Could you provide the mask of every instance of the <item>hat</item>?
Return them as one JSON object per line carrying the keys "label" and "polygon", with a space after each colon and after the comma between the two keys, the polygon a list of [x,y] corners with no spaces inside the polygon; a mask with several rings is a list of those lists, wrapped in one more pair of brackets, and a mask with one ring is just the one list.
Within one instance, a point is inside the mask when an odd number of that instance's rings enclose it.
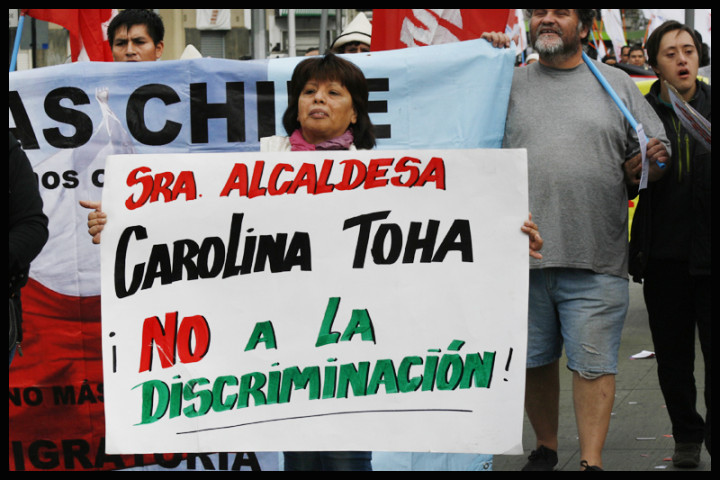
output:
{"label": "hat", "polygon": [[202,54],[192,45],[188,44],[180,57],[181,60],[186,59],[202,58]]}
{"label": "hat", "polygon": [[352,20],[335,40],[330,48],[335,49],[351,42],[358,42],[370,45],[371,41],[372,26],[364,13],[361,12]]}

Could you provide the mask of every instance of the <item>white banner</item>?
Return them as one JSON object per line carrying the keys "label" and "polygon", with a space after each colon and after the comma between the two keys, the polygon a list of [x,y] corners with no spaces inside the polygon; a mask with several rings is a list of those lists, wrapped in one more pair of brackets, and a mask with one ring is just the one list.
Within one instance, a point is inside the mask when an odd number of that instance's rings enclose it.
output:
{"label": "white banner", "polygon": [[196,28],[199,30],[231,30],[231,9],[196,9]]}
{"label": "white banner", "polygon": [[109,219],[102,241],[102,329],[107,453],[323,450],[422,451],[478,453],[521,453],[526,344],[528,241],[519,229],[528,213],[526,151],[481,149],[288,153],[227,153],[109,156],[106,166],[103,205]]}

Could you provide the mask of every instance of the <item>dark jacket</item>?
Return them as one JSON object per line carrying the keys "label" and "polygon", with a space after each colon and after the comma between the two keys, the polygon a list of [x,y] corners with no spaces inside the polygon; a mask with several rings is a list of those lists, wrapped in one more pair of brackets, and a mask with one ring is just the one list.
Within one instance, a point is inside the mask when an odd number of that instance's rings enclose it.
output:
{"label": "dark jacket", "polygon": [[[648,185],[647,189],[640,192],[640,199],[633,218],[630,249],[630,273],[635,281],[641,281],[648,260],[665,260],[687,263],[690,275],[711,275],[711,154],[685,130],[671,107],[660,98],[660,81],[654,83],[646,97],[663,122],[672,147],[672,160],[669,171],[659,180]],[[698,81],[698,90],[689,104],[711,122],[711,90],[709,85]]]}
{"label": "dark jacket", "polygon": [[43,205],[38,186],[37,180],[27,156],[14,136],[10,132],[9,139],[9,265],[10,283],[10,297],[20,312],[20,290],[27,282],[30,263],[41,251],[48,238],[48,220],[42,210]]}

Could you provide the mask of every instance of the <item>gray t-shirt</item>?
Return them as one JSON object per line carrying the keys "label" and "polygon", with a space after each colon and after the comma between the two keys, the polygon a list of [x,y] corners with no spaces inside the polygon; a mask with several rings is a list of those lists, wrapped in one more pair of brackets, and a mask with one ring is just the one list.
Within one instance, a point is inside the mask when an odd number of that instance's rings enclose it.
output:
{"label": "gray t-shirt", "polygon": [[[531,268],[563,267],[585,269],[627,278],[628,248],[628,201],[622,165],[624,161],[640,151],[636,133],[612,99],[585,64],[566,70],[552,69],[537,62],[514,70],[504,138],[504,148],[527,148],[528,154],[529,195],[530,210],[544,240],[541,260],[531,259]],[[657,137],[670,149],[662,123],[630,77],[624,71],[595,62],[597,66],[650,138]]]}

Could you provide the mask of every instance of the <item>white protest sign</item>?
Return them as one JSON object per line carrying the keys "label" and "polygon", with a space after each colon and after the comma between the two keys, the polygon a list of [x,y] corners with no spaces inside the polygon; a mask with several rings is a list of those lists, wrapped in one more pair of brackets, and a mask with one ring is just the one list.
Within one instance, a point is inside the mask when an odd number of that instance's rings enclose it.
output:
{"label": "white protest sign", "polygon": [[102,206],[109,216],[102,240],[102,327],[107,453],[323,450],[423,451],[473,453],[521,453],[525,366],[528,272],[528,238],[519,229],[528,215],[526,150],[347,151],[280,153],[229,153],[108,156]]}

